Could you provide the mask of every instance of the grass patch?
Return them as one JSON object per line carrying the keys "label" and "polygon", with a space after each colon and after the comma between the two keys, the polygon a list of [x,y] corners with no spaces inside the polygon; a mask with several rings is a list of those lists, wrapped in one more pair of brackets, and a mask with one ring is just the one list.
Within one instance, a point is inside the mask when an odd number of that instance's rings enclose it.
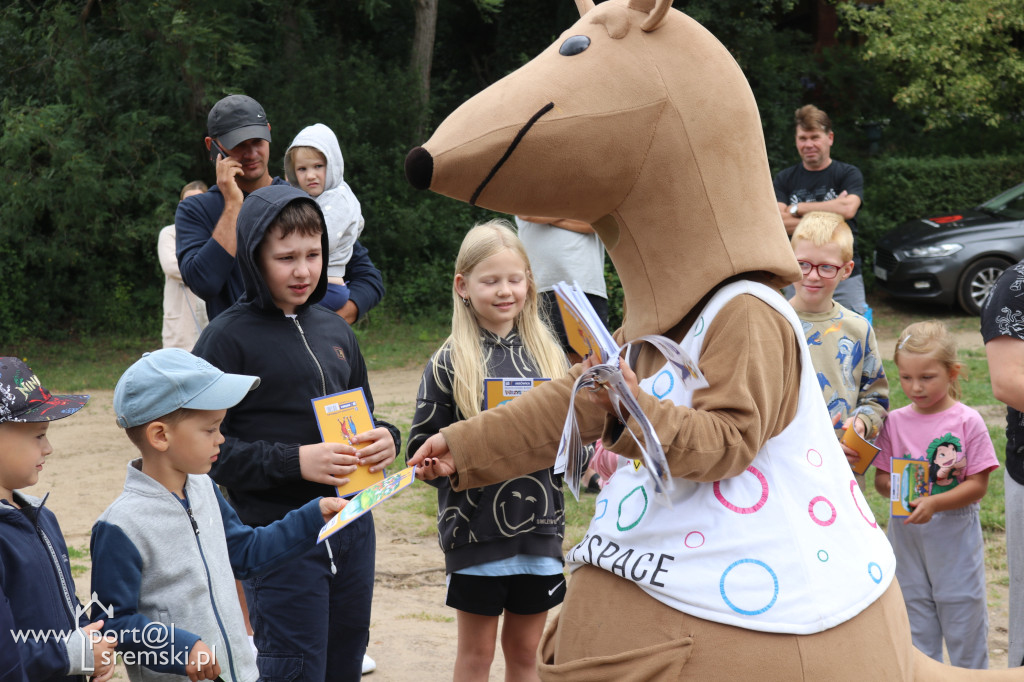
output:
{"label": "grass patch", "polygon": [[162,344],[158,337],[94,337],[88,336],[59,342],[36,339],[28,339],[18,343],[10,354],[21,358],[40,376],[44,384],[49,390],[59,393],[73,393],[86,390],[113,389],[124,370],[145,352],[160,348]]}
{"label": "grass patch", "polygon": [[436,490],[425,482],[417,481],[412,485],[401,491],[374,511],[375,517],[385,523],[401,523],[400,535],[420,537],[437,536],[437,497]]}
{"label": "grass patch", "polygon": [[868,302],[873,310],[873,325],[877,335],[896,340],[906,327],[914,323],[927,320],[941,320],[953,333],[968,332],[978,333],[980,341],[980,321],[978,317],[970,316],[957,308],[916,302],[903,302],[875,292],[867,296]]}
{"label": "grass patch", "polygon": [[378,370],[413,367],[424,367],[431,354],[435,352],[450,332],[450,319],[426,318],[412,322],[404,321],[385,312],[379,315],[372,314],[355,325],[354,330],[358,339],[362,353],[370,370]]}

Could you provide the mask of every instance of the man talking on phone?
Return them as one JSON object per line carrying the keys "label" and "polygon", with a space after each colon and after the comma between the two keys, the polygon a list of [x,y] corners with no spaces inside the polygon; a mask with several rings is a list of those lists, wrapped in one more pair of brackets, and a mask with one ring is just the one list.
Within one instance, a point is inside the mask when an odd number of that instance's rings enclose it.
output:
{"label": "man talking on phone", "polygon": [[[182,277],[186,285],[206,302],[208,316],[211,320],[240,298],[244,290],[241,271],[236,262],[236,219],[245,197],[254,190],[273,184],[288,184],[269,172],[271,127],[262,105],[246,95],[229,95],[216,103],[208,114],[207,135],[203,140],[216,169],[216,184],[206,193],[190,197],[179,204],[175,215],[177,256]],[[366,249],[356,240],[346,271],[346,282],[350,290],[350,299],[338,313],[352,324],[381,300],[384,290],[381,274],[370,260]]]}

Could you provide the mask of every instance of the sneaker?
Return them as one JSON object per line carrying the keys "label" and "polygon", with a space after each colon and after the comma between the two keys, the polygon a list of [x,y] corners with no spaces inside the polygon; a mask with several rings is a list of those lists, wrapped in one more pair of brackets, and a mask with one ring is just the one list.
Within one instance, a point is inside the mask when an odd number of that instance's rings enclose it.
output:
{"label": "sneaker", "polygon": [[371,673],[376,670],[376,663],[368,654],[364,654],[362,666],[362,674],[366,674]]}

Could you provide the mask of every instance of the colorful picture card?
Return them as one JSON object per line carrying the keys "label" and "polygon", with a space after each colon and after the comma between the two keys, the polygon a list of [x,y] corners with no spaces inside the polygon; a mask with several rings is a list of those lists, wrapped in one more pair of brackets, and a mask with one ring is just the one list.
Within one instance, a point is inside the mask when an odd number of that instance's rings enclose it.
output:
{"label": "colorful picture card", "polygon": [[911,501],[930,495],[931,485],[929,473],[930,463],[926,460],[892,458],[891,463],[891,516],[895,518],[902,517],[908,517],[913,511]]}
{"label": "colorful picture card", "polygon": [[342,528],[357,518],[408,486],[415,480],[415,467],[408,467],[364,489],[350,499],[347,505],[329,522],[323,526],[318,535],[317,544]]}

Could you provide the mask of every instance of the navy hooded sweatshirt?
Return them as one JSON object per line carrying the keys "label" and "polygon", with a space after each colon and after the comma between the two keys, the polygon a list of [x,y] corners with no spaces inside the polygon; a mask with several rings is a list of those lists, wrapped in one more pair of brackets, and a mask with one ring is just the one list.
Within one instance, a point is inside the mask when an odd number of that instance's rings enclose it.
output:
{"label": "navy hooded sweatshirt", "polygon": [[[318,206],[308,194],[286,185],[272,185],[252,192],[245,200],[237,221],[237,257],[245,288],[241,299],[212,321],[202,333],[192,352],[224,371],[259,376],[262,383],[228,412],[221,430],[227,439],[209,475],[228,490],[230,499],[244,524],[264,526],[318,496],[336,496],[336,488],[301,479],[298,446],[322,442],[311,402],[313,398],[362,387],[372,413],[373,403],[366,367],[351,326],[337,314],[315,305],[327,290],[326,266],[306,304],[297,307],[295,319],[289,318],[275,305],[257,264],[256,249],[281,210],[292,201],[307,201],[324,220]],[[401,437],[396,427],[375,419],[391,432],[398,452]],[[328,253],[328,236],[321,233],[323,254]]]}

